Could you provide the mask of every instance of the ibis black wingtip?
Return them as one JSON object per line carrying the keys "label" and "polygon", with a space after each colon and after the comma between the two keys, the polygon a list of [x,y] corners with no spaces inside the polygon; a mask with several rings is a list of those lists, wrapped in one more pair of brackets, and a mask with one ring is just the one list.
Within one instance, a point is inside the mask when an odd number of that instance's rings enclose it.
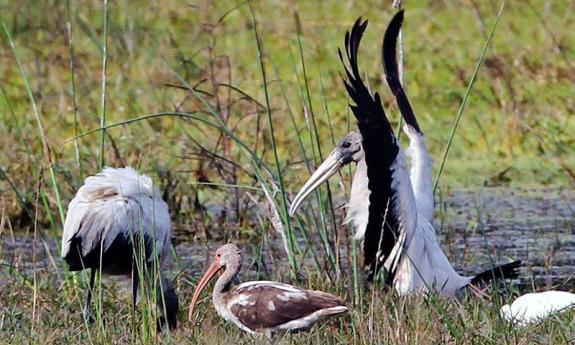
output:
{"label": "ibis black wingtip", "polygon": [[407,124],[419,133],[421,133],[421,131],[414,113],[400,81],[399,74],[396,52],[397,39],[404,19],[404,10],[399,10],[392,19],[385,32],[382,47],[382,55],[383,65],[388,85],[395,96],[398,106],[403,117]]}

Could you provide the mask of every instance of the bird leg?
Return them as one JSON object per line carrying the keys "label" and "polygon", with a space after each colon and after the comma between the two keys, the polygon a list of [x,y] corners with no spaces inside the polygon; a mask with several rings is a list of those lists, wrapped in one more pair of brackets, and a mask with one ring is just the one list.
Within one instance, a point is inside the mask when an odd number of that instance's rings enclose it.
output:
{"label": "bird leg", "polygon": [[83,310],[83,318],[89,323],[94,323],[95,320],[92,316],[92,306],[91,308],[92,293],[94,285],[96,272],[96,269],[92,268],[91,269],[90,280],[88,290],[86,302],[85,306]]}
{"label": "bird leg", "polygon": [[177,328],[177,316],[179,309],[179,304],[177,295],[170,281],[160,275],[159,280],[159,284],[157,292],[157,306],[161,315],[157,323],[157,327],[158,331],[162,331],[167,326],[172,330]]}
{"label": "bird leg", "polygon": [[139,279],[137,270],[133,268],[132,273],[132,307],[133,315],[135,318],[136,310],[137,299],[138,289]]}

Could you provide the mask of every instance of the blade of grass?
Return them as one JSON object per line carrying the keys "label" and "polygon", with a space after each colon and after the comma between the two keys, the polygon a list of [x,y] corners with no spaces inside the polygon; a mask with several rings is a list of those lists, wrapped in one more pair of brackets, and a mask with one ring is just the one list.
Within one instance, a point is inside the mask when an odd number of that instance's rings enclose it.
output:
{"label": "blade of grass", "polygon": [[262,50],[262,44],[259,35],[254,11],[251,3],[248,4],[250,11],[257,48],[258,56],[262,77],[269,125],[273,151],[277,172],[277,177],[281,194],[283,210],[283,216],[286,227],[285,226],[285,231],[288,238],[289,252],[287,253],[290,264],[293,278],[297,277],[297,263],[294,254],[296,245],[293,231],[288,213],[288,205],[281,169],[275,138],[274,128],[272,118],[272,114],[270,106],[269,90],[267,84],[267,77],[264,62],[264,58]]}
{"label": "blade of grass", "polygon": [[452,142],[455,134],[458,127],[470,94],[477,77],[478,72],[494,34],[496,28],[504,9],[505,3],[502,3],[500,7],[494,23],[488,36],[476,64],[474,71],[470,80],[463,98],[456,116],[455,122],[453,126],[445,149],[435,181],[433,191],[435,193],[439,183]]}
{"label": "blade of grass", "polygon": [[[335,266],[338,278],[341,278],[341,264],[340,241],[340,237],[338,232],[336,218],[331,189],[328,184],[328,193],[327,197],[328,199],[329,207],[333,229],[334,242],[333,243],[335,255]],[[323,100],[325,112],[329,130],[331,142],[335,148],[335,140],[331,117],[328,104],[324,86],[323,79],[322,75],[320,70],[319,76],[321,91],[321,95]],[[338,172],[338,175],[341,179],[341,172]]]}
{"label": "blade of grass", "polygon": [[[295,56],[293,52],[291,43],[288,42],[291,63],[295,77],[297,82],[298,88],[299,103],[303,105],[303,111],[305,119],[305,123],[307,126],[312,153],[312,157],[315,164],[316,156],[317,158],[316,148],[313,144],[313,135],[305,107],[305,97],[303,88],[302,84],[299,79],[299,74],[297,68],[297,64]],[[320,227],[319,220],[321,217],[316,216],[315,208],[310,207],[305,215],[310,215],[309,217],[312,221],[315,228],[315,232],[320,233]],[[306,159],[306,164],[311,175],[312,171],[311,164],[312,160],[308,159],[307,155],[304,155],[304,159]],[[314,192],[316,198],[320,203],[321,197],[321,191],[318,187]]]}
{"label": "blade of grass", "polygon": [[[74,121],[74,135],[77,136],[78,134],[78,109],[76,95],[75,70],[75,59],[73,43],[72,30],[72,20],[71,13],[70,0],[67,0],[66,7],[67,5],[67,24],[68,44],[70,56],[70,67],[71,89],[73,105]],[[76,161],[79,171],[80,177],[83,177],[83,172],[80,157],[80,152],[77,139],[74,143]]]}
{"label": "blade of grass", "polygon": [[[216,128],[228,135],[246,151],[251,159],[262,166],[267,173],[271,176],[273,176],[272,169],[259,157],[255,151],[251,148],[237,136],[232,131],[217,112],[201,94],[193,87],[182,78],[179,74],[174,71],[175,76],[206,109],[211,116],[216,119],[219,124],[214,123],[206,119],[195,118],[205,123]],[[185,114],[187,113],[169,112],[163,114]],[[163,113],[156,113],[161,114]]]}
{"label": "blade of grass", "polygon": [[104,37],[103,48],[102,72],[101,93],[100,127],[101,129],[100,133],[100,137],[99,168],[103,169],[105,162],[104,152],[106,129],[105,131],[106,119],[106,97],[107,75],[107,52],[108,30],[108,1],[104,0],[104,16],[103,33]]}
{"label": "blade of grass", "polygon": [[34,219],[32,213],[27,204],[25,198],[16,187],[13,182],[10,178],[6,173],[2,167],[0,167],[0,180],[5,180],[15,194],[20,205],[25,212],[26,212],[30,219]]}
{"label": "blade of grass", "polygon": [[[17,52],[15,44],[4,22],[2,22],[3,29],[15,58],[21,75],[23,79],[25,86],[33,111],[36,121],[40,138],[43,148],[43,158],[47,160],[49,167],[54,194],[55,196],[60,217],[61,224],[64,224],[65,215],[60,196],[59,188],[55,178],[54,167],[51,156],[50,148],[47,142],[45,131],[41,120],[39,111],[30,85],[24,68]],[[45,204],[47,203],[44,193],[40,193]],[[49,207],[45,210],[50,213]]]}
{"label": "blade of grass", "polygon": [[[301,32],[297,32],[298,50],[299,48],[300,59],[302,66],[305,90],[306,90],[308,109],[309,107],[309,117],[311,121],[312,130],[310,132],[312,139],[312,146],[315,143],[317,150],[317,154],[320,162],[323,162],[323,155],[321,149],[321,144],[314,113],[313,108],[311,94],[304,57]],[[318,204],[320,208],[320,218],[323,226],[320,229],[320,234],[327,257],[330,264],[330,270],[335,268],[336,261],[334,257],[334,252],[333,243],[330,243],[329,238],[327,234],[328,230],[327,217],[327,211],[322,201],[321,195],[318,188]],[[328,194],[327,200],[333,215],[333,206],[331,198],[331,190],[329,181],[325,181]],[[296,20],[298,17],[296,12],[296,14]]]}
{"label": "blade of grass", "polygon": [[32,166],[33,175],[36,175],[36,164],[34,164],[35,160],[31,147],[29,142],[25,140],[24,131],[23,133],[22,127],[15,114],[14,109],[6,91],[0,83],[0,91],[2,94],[7,106],[13,122],[15,125],[17,133],[17,138],[20,144],[24,149]]}
{"label": "blade of grass", "polygon": [[[286,90],[280,77],[279,72],[273,60],[271,62],[275,72],[276,78],[278,80],[281,92],[286,104],[291,123],[295,131],[297,140],[304,163],[309,173],[311,174],[312,170],[309,159],[306,154],[305,147],[303,143],[302,134],[297,125],[293,111],[288,98]],[[308,237],[308,231],[307,227],[303,223],[301,217],[296,217],[295,219],[298,224],[305,241],[307,242]],[[310,252],[313,260],[316,265],[316,269],[319,271],[321,270],[321,266],[318,259],[316,249],[311,245],[309,252]],[[303,254],[302,259],[305,260],[306,255],[308,252],[307,248],[303,248]],[[316,229],[318,228],[316,221],[315,223]]]}

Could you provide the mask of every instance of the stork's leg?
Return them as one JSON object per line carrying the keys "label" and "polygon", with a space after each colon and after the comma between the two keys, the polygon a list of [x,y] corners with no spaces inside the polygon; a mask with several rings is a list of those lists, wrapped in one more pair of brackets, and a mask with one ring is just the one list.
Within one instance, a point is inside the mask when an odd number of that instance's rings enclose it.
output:
{"label": "stork's leg", "polygon": [[85,307],[84,306],[83,312],[83,316],[85,320],[89,323],[93,323],[94,322],[94,318],[92,316],[92,305],[91,307],[92,294],[95,281],[96,270],[95,268],[91,268],[90,280],[88,290]]}
{"label": "stork's leg", "polygon": [[136,311],[137,297],[139,281],[138,274],[136,270],[132,270],[132,294],[133,292],[132,299],[132,303],[133,309],[132,309],[135,316]]}
{"label": "stork's leg", "polygon": [[139,272],[137,268],[136,269],[136,265],[134,262],[132,269],[132,312],[131,310],[132,318],[132,322],[134,327],[136,327],[137,323],[137,308],[136,310],[137,304],[138,286],[140,281],[139,278]]}
{"label": "stork's leg", "polygon": [[158,320],[157,325],[158,331],[162,331],[166,325],[172,330],[177,328],[177,316],[179,309],[179,304],[176,292],[171,284],[170,280],[164,278],[160,275],[159,280],[160,285],[157,291],[157,306],[159,309],[161,316]]}

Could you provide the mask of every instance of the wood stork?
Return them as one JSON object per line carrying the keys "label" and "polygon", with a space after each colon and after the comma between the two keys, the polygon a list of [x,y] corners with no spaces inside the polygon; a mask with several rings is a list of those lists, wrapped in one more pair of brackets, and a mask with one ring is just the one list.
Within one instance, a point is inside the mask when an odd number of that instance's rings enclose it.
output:
{"label": "wood stork", "polygon": [[317,322],[324,318],[344,313],[348,310],[343,300],[330,294],[318,291],[305,290],[289,285],[271,281],[254,281],[243,283],[235,287],[231,286],[232,282],[239,272],[242,264],[242,257],[239,248],[233,244],[227,244],[220,247],[215,253],[214,260],[200,280],[192,298],[189,310],[189,319],[193,320],[195,306],[202,291],[214,275],[223,269],[224,271],[214,285],[212,297],[214,306],[218,314],[227,321],[233,323],[242,330],[250,334],[262,333],[270,339],[275,333],[294,332],[309,329]]}
{"label": "wood stork", "polygon": [[498,266],[472,277],[462,276],[457,274],[441,249],[432,224],[434,204],[432,177],[432,160],[428,152],[425,140],[399,79],[395,48],[397,39],[403,19],[403,11],[399,11],[391,21],[384,36],[382,56],[387,82],[395,97],[401,113],[406,123],[403,129],[411,141],[407,152],[412,164],[410,172],[405,157],[387,119],[378,93],[371,94],[360,76],[357,56],[360,42],[368,21],[357,20],[345,37],[345,53],[351,69],[347,69],[341,50],[339,54],[348,80],[343,81],[348,94],[354,104],[349,105],[356,118],[359,132],[351,132],[342,140],[304,185],[294,199],[289,212],[293,215],[306,196],[341,168],[352,162],[357,162],[348,203],[346,221],[354,225],[356,239],[363,239],[364,264],[368,270],[370,280],[382,265],[387,271],[386,285],[394,287],[401,295],[417,291],[435,290],[442,295],[453,296],[463,287],[497,278],[513,278],[517,276],[520,261]]}
{"label": "wood stork", "polygon": [[541,321],[553,314],[568,310],[570,308],[575,307],[575,294],[563,291],[546,291],[537,293],[528,293],[517,298],[511,305],[507,304],[501,307],[501,315],[505,320],[509,321],[518,326],[525,326],[529,324]]}
{"label": "wood stork", "polygon": [[[119,169],[107,168],[95,175],[88,177],[69,205],[62,238],[62,250],[61,255],[68,265],[70,271],[79,271],[91,268],[90,282],[83,316],[91,321],[91,301],[96,271],[111,275],[127,275],[132,277],[133,306],[135,311],[139,278],[142,274],[147,280],[151,282],[154,262],[159,266],[168,253],[171,241],[171,223],[167,204],[163,201],[159,190],[148,176],[138,174],[133,168],[128,167]],[[159,310],[166,313],[158,322],[161,328],[167,319],[169,328],[175,328],[177,324],[178,300],[170,281],[160,276],[157,297]]]}

